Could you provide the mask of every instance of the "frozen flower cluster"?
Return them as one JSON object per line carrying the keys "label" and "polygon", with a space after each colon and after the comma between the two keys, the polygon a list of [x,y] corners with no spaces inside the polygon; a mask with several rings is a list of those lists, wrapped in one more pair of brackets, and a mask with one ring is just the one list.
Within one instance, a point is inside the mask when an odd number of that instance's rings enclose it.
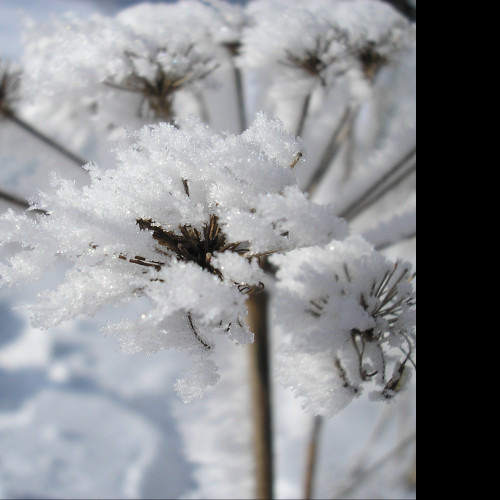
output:
{"label": "frozen flower cluster", "polygon": [[[39,278],[62,257],[69,265],[64,281],[57,288],[40,294],[38,302],[30,306],[34,325],[49,329],[65,320],[95,313],[105,305],[125,303],[135,298],[148,298],[149,307],[141,316],[108,326],[108,330],[121,336],[126,350],[150,353],[162,349],[177,348],[206,357],[216,347],[217,339],[222,335],[244,344],[252,341],[252,334],[245,325],[247,295],[262,290],[267,280],[259,264],[260,257],[308,246],[324,245],[333,239],[343,239],[348,232],[345,223],[334,215],[332,207],[316,205],[297,187],[295,170],[305,167],[301,143],[284,131],[280,123],[261,114],[250,128],[240,136],[218,133],[194,118],[181,123],[179,128],[166,123],[144,127],[134,135],[135,144],[117,151],[117,167],[103,170],[94,164],[87,165],[92,183],[80,190],[70,181],[53,178],[53,192],[39,195],[31,207],[39,212],[33,217],[29,212],[18,216],[11,211],[0,218],[1,243],[18,242],[24,248],[0,268],[1,284],[11,284]],[[203,384],[215,380],[197,366],[196,380]]]}
{"label": "frozen flower cluster", "polygon": [[347,74],[350,78],[350,85],[356,87],[357,80],[371,80],[382,66],[389,62],[392,55],[406,46],[413,37],[413,27],[406,19],[385,3],[371,0],[339,1],[312,0],[307,2],[291,2],[284,0],[258,0],[251,3],[248,9],[254,22],[244,33],[242,52],[240,62],[243,67],[268,71],[276,76],[276,82],[293,92],[307,94],[319,84],[329,87],[336,85]]}
{"label": "frozen flower cluster", "polygon": [[416,334],[416,302],[411,265],[403,262],[390,263],[359,236],[352,236],[341,242],[335,242],[328,246],[296,250],[286,257],[272,256],[272,262],[280,266],[278,274],[278,293],[275,305],[275,320],[283,334],[283,343],[280,349],[279,374],[283,383],[294,391],[310,412],[330,417],[346,406],[367,388],[375,398],[391,399],[402,389],[415,362]]}
{"label": "frozen flower cluster", "polygon": [[219,66],[217,43],[225,35],[232,42],[235,36],[229,33],[235,16],[221,15],[222,5],[218,10],[193,0],[173,4],[143,4],[123,10],[115,18],[97,14],[88,19],[69,14],[43,25],[28,22],[25,31],[24,67],[26,76],[24,87],[25,97],[30,97],[39,110],[53,106],[53,96],[58,95],[58,114],[66,110],[65,117],[74,116],[76,109],[81,117],[92,116],[100,129],[113,129],[125,126],[135,128],[154,121],[172,121],[176,115],[175,106],[180,93],[196,95],[201,82]]}

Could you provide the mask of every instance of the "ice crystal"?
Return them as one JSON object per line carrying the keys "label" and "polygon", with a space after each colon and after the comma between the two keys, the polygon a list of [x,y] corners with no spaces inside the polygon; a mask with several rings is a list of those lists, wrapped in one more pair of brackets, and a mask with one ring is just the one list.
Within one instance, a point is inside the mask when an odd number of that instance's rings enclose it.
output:
{"label": "ice crystal", "polygon": [[271,260],[280,267],[275,319],[285,333],[279,371],[282,381],[304,400],[305,407],[312,413],[330,416],[346,406],[366,388],[371,390],[372,397],[391,399],[401,390],[415,360],[415,307],[416,299],[412,284],[414,275],[409,264],[402,262],[390,263],[359,236],[321,248],[312,248],[293,251],[287,257],[275,256]]}
{"label": "ice crystal", "polygon": [[[301,143],[285,132],[278,121],[259,115],[253,125],[240,136],[218,133],[194,119],[181,122],[178,127],[165,123],[145,127],[135,134],[135,144],[117,151],[117,167],[104,170],[93,164],[87,165],[92,183],[80,190],[72,182],[53,178],[53,192],[40,195],[32,207],[46,212],[36,215],[7,213],[0,220],[2,243],[19,242],[25,248],[0,267],[1,282],[9,284],[40,277],[61,256],[70,263],[65,280],[57,289],[40,294],[38,302],[30,307],[35,326],[49,328],[63,321],[83,315],[94,315],[103,305],[124,303],[135,298],[147,297],[150,306],[140,318],[124,320],[107,328],[122,338],[126,350],[149,352],[176,347],[206,356],[215,348],[218,336],[225,335],[242,345],[253,340],[245,324],[247,294],[261,291],[267,282],[258,260],[263,256],[311,245],[320,245],[346,236],[346,224],[335,216],[331,207],[315,205],[297,187],[295,170],[304,167]],[[197,376],[196,380],[215,380],[210,376]]]}

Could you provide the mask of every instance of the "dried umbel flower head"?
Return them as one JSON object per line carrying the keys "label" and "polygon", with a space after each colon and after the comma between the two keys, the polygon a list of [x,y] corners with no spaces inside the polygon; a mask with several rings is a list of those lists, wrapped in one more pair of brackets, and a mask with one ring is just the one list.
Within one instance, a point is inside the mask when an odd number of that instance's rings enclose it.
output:
{"label": "dried umbel flower head", "polygon": [[12,114],[15,103],[19,97],[19,89],[21,81],[21,72],[13,68],[9,62],[4,62],[0,56],[0,118],[7,117]]}
{"label": "dried umbel flower head", "polygon": [[200,54],[195,50],[194,45],[190,44],[183,46],[159,48],[153,56],[148,55],[144,56],[126,50],[123,57],[128,70],[124,79],[120,81],[116,81],[111,77],[105,80],[105,84],[116,89],[137,93],[142,96],[142,101],[138,111],[140,117],[172,122],[175,116],[173,108],[175,94],[180,90],[187,88],[201,81],[217,68],[218,64],[213,62],[210,57]]}
{"label": "dried umbel flower head", "polygon": [[357,40],[350,46],[350,51],[354,59],[359,66],[363,75],[367,81],[372,82],[376,77],[384,66],[390,64],[397,54],[409,46],[414,32],[408,26],[404,33],[391,30],[383,35],[377,40],[367,39],[369,40]]}
{"label": "dried umbel flower head", "polygon": [[[125,139],[122,128],[135,129],[147,124],[160,121],[173,122],[175,115],[186,115],[198,111],[201,116],[206,109],[198,97],[202,83],[218,66],[215,42],[210,39],[200,15],[193,7],[198,2],[181,2],[173,4],[160,4],[144,3],[125,10],[112,17],[97,14],[85,19],[69,14],[44,24],[31,23],[26,31],[23,65],[26,71],[25,90],[35,103],[34,110],[42,116],[50,115],[55,103],[52,95],[58,94],[56,120],[64,119],[82,129],[89,130],[88,121],[92,120],[95,126],[111,134],[114,140]],[[182,92],[182,99],[177,99]]]}
{"label": "dried umbel flower head", "polygon": [[349,57],[353,60],[354,66],[359,68],[365,80],[371,83],[383,67],[391,62],[395,55],[410,43],[414,36],[414,28],[408,20],[387,3],[374,0],[355,0],[350,2],[338,2],[333,5],[332,15],[336,18],[339,27],[345,34],[345,41]]}
{"label": "dried umbel flower head", "polygon": [[302,397],[310,411],[322,415],[333,415],[366,389],[376,398],[391,399],[402,389],[407,377],[415,363],[416,333],[416,298],[412,284],[414,277],[410,265],[402,262],[391,263],[359,237],[352,237],[324,248],[306,249],[293,252],[286,257],[272,257],[273,261],[281,266],[278,275],[281,280],[278,286],[280,292],[278,303],[280,314],[275,317],[285,333],[284,340],[285,351],[280,368],[283,381]]}
{"label": "dried umbel flower head", "polygon": [[249,10],[253,17],[255,25],[251,25],[244,33],[240,64],[245,67],[266,70],[278,83],[283,84],[288,88],[307,93],[319,83],[324,86],[333,85],[338,77],[343,74],[346,68],[345,61],[345,35],[327,13],[319,8],[316,4],[299,5],[286,2],[273,1],[275,2],[258,2],[249,5]]}
{"label": "dried umbel flower head", "polygon": [[11,284],[41,276],[62,256],[71,265],[63,283],[55,290],[41,294],[38,302],[30,307],[35,325],[48,328],[70,318],[92,314],[107,304],[119,304],[138,298],[147,298],[151,306],[140,317],[110,325],[108,329],[119,336],[128,351],[154,352],[162,349],[179,348],[205,357],[214,350],[221,335],[244,345],[253,339],[244,322],[247,295],[261,290],[266,279],[258,263],[259,257],[345,237],[347,233],[345,223],[336,218],[331,207],[314,205],[298,187],[295,170],[301,167],[301,144],[286,132],[278,121],[259,115],[254,124],[240,136],[218,133],[194,119],[181,122],[180,129],[166,123],[142,128],[135,136],[135,144],[119,151],[117,168],[103,171],[95,165],[88,165],[92,184],[80,190],[71,182],[54,179],[55,192],[40,196],[35,206],[48,214],[33,218],[9,212],[0,219],[1,243],[21,242],[25,250],[0,267],[1,284]]}
{"label": "dried umbel flower head", "polygon": [[295,68],[304,72],[311,77],[320,80],[322,87],[332,82],[332,80],[345,72],[345,68],[335,65],[342,60],[344,52],[343,44],[345,38],[343,33],[332,25],[328,33],[324,37],[318,36],[315,43],[309,47],[303,47],[297,51],[285,50],[286,58],[281,63],[290,67]]}

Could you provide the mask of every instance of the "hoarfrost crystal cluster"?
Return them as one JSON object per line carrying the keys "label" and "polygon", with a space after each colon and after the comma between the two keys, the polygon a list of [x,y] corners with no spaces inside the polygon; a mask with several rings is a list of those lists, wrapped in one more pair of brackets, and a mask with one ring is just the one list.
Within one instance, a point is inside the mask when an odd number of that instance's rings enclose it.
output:
{"label": "hoarfrost crystal cluster", "polygon": [[280,350],[279,372],[281,380],[301,398],[309,412],[330,417],[346,406],[367,387],[375,398],[391,399],[401,390],[410,372],[410,366],[415,363],[416,333],[415,294],[412,283],[414,277],[410,264],[402,262],[391,263],[359,236],[352,236],[341,242],[335,242],[328,246],[296,250],[285,257],[273,256],[272,261],[279,266],[275,321],[283,332],[283,344]]}
{"label": "hoarfrost crystal cluster", "polygon": [[[245,325],[247,295],[262,290],[267,279],[259,265],[259,258],[307,246],[324,245],[333,239],[342,239],[348,234],[345,222],[335,217],[332,207],[313,204],[296,186],[295,172],[304,162],[301,143],[283,130],[280,123],[261,114],[247,131],[239,136],[215,132],[194,118],[180,123],[180,128],[165,123],[144,127],[134,135],[135,144],[117,151],[117,168],[104,170],[93,164],[87,165],[92,183],[80,190],[70,181],[53,178],[53,192],[40,195],[31,207],[41,212],[34,217],[28,214],[17,215],[10,211],[0,219],[2,243],[19,242],[25,249],[12,257],[9,264],[0,266],[2,281],[10,284],[39,277],[62,256],[70,263],[65,280],[56,290],[40,294],[38,302],[30,307],[35,326],[50,328],[65,320],[95,313],[104,305],[122,303],[141,297],[149,298],[150,308],[140,317],[108,326],[108,330],[121,336],[126,350],[150,353],[165,348],[177,348],[201,355],[205,368],[214,366],[207,358],[222,334],[244,345],[252,340],[252,334]],[[199,363],[195,368],[195,380],[202,384],[212,384],[216,379],[202,370]]]}
{"label": "hoarfrost crystal cluster", "polygon": [[[244,8],[219,0],[185,0],[172,3],[144,3],[125,9],[114,16],[95,15],[87,19],[70,14],[41,25],[27,21],[22,82],[18,70],[0,62],[0,117],[14,118],[14,106],[20,93],[23,97],[23,112],[58,129],[72,145],[86,141],[73,140],[81,133],[100,145],[101,135],[118,142],[116,168],[88,163],[91,184],[80,190],[74,183],[53,176],[51,191],[32,199],[31,213],[16,216],[12,210],[0,218],[1,244],[20,243],[24,249],[0,266],[0,285],[40,278],[63,257],[70,267],[58,289],[45,292],[31,308],[34,324],[46,328],[82,315],[93,315],[105,305],[146,298],[150,307],[140,316],[109,325],[106,330],[120,337],[126,351],[149,353],[175,347],[200,356],[189,377],[178,382],[185,400],[200,395],[203,388],[218,379],[211,355],[221,334],[242,345],[253,341],[245,321],[247,296],[270,286],[277,291],[275,317],[284,338],[280,371],[283,381],[308,403],[310,411],[330,416],[369,386],[372,393],[388,400],[399,389],[415,356],[414,305],[410,268],[404,263],[391,264],[359,237],[348,238],[347,223],[330,206],[315,205],[303,191],[305,179],[315,179],[314,166],[308,169],[301,140],[286,132],[282,123],[261,113],[240,136],[216,131],[201,122],[210,122],[205,101],[208,80],[219,85],[232,71],[241,130],[246,128],[243,75],[260,74],[269,85],[267,97],[276,109],[290,98],[304,100],[295,133],[309,140],[320,131],[304,126],[313,108],[334,89],[339,92],[345,119],[354,122],[381,69],[394,62],[408,48],[414,53],[416,27],[384,2],[369,0],[292,2],[288,0],[254,0]],[[363,172],[363,161],[357,169],[365,180],[331,186],[337,206],[348,205],[354,195],[379,172]],[[316,170],[324,173],[333,162],[336,143],[345,124],[342,117]],[[278,274],[264,273],[260,260],[270,256]],[[124,136],[125,128],[140,131]],[[202,118],[181,118],[193,114]]]}

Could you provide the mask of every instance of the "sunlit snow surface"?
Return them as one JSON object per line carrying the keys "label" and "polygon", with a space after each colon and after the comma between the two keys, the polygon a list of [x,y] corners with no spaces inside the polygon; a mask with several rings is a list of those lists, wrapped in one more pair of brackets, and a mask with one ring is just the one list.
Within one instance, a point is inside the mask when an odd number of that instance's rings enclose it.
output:
{"label": "sunlit snow surface", "polygon": [[[30,327],[26,315],[13,307],[28,302],[37,289],[0,289],[0,498],[252,498],[251,441],[244,350],[220,349],[217,362],[221,367],[221,382],[200,401],[184,406],[173,390],[175,382],[193,361],[176,352],[162,352],[152,355],[122,355],[114,338],[105,338],[99,330],[104,322],[122,317],[119,309],[108,309],[92,319],[73,321],[50,331],[39,331]],[[414,432],[414,396],[411,391],[390,406],[358,400],[326,424],[320,450],[316,496],[330,499],[335,494],[360,498],[414,498],[414,493],[408,486],[411,482],[413,446],[400,449],[396,460],[384,460],[397,443]],[[291,395],[276,387],[275,429],[277,436],[276,458],[277,494],[280,498],[301,498],[302,480],[311,419]],[[22,134],[2,124],[0,130],[0,186],[20,194],[44,185],[44,180],[29,159],[43,154],[49,171],[59,163],[41,146],[36,151]],[[50,12],[58,14],[70,9],[84,16],[106,3],[107,14],[112,3],[69,0],[0,0],[0,54],[17,60],[20,49],[18,8],[35,19],[46,19]],[[360,487],[351,491],[352,470],[369,471],[363,478]],[[3,154],[7,147],[17,156]],[[41,282],[36,288],[43,289],[49,284]],[[8,207],[0,202],[0,213]]]}

